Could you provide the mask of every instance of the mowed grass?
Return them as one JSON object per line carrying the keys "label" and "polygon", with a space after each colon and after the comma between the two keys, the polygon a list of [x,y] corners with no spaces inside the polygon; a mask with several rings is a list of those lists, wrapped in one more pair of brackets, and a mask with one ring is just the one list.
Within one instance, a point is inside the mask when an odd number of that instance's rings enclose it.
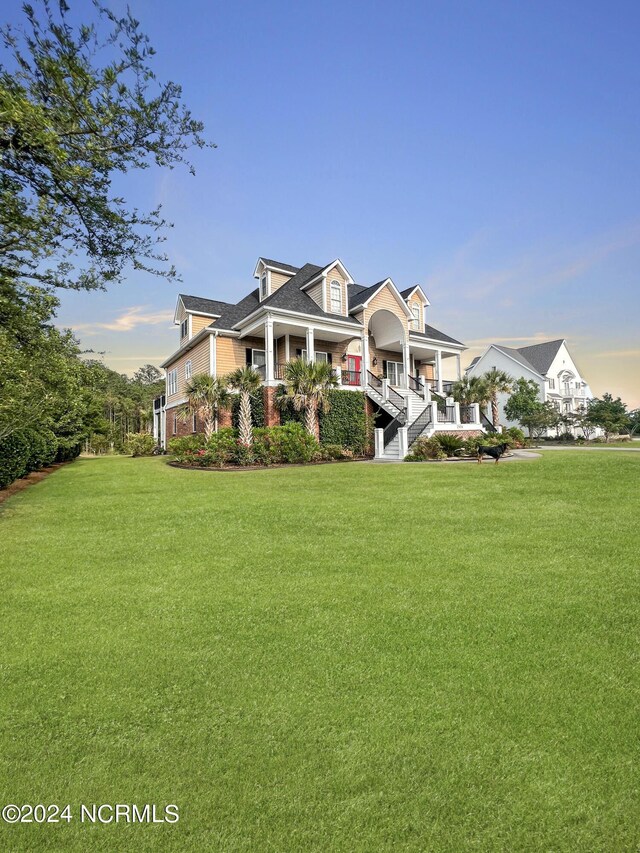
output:
{"label": "mowed grass", "polygon": [[[233,473],[183,471],[169,467],[163,459],[79,460],[5,503],[0,515],[2,566],[0,681],[0,795],[3,803],[71,803],[74,821],[55,825],[0,825],[0,850],[5,851],[614,851],[637,850],[640,840],[638,690],[639,605],[638,454],[550,452],[540,460],[509,464],[405,465],[352,464]],[[80,824],[79,803],[178,803],[181,819],[175,825]]]}

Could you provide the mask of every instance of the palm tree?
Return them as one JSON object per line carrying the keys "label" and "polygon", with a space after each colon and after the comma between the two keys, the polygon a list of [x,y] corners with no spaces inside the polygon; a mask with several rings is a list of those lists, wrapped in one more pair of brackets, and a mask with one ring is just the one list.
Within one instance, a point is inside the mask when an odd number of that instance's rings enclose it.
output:
{"label": "palm tree", "polygon": [[513,377],[504,371],[496,368],[492,368],[480,377],[486,385],[491,405],[493,426],[497,430],[499,425],[498,393],[508,393],[512,390],[512,386],[514,381]]}
{"label": "palm tree", "polygon": [[326,362],[311,362],[301,359],[296,359],[287,363],[285,370],[285,385],[283,390],[276,398],[276,405],[282,408],[290,401],[295,410],[304,412],[304,422],[307,432],[316,439],[317,435],[317,416],[318,410],[327,411],[330,406],[328,391],[337,385],[337,380],[330,365]]}
{"label": "palm tree", "polygon": [[220,410],[229,408],[231,397],[225,380],[217,377],[213,377],[206,373],[201,373],[192,377],[186,386],[185,391],[188,400],[179,411],[179,416],[183,421],[195,415],[203,421],[205,439],[208,441],[216,430]]}
{"label": "palm tree", "polygon": [[231,387],[239,392],[240,397],[239,420],[238,418],[239,435],[240,443],[248,447],[253,443],[250,395],[254,393],[261,387],[262,381],[261,377],[251,365],[247,365],[236,370],[227,378]]}
{"label": "palm tree", "polygon": [[452,395],[455,401],[463,405],[470,405],[474,403],[478,403],[482,410],[490,401],[490,393],[487,384],[482,376],[470,376],[466,375],[453,384]]}

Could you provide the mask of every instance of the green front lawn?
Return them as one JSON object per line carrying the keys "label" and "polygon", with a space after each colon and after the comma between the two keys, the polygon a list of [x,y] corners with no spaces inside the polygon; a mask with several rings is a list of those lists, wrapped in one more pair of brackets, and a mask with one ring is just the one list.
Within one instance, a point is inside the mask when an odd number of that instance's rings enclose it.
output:
{"label": "green front lawn", "polygon": [[640,841],[638,705],[639,554],[637,453],[549,453],[539,460],[505,464],[416,465],[352,464],[231,473],[174,470],[161,459],[82,459],[6,502],[0,512],[3,551],[0,652],[0,794],[3,803],[70,803],[76,815],[80,803],[178,803],[181,821],[173,825],[0,825],[0,851],[124,851],[515,851],[636,850]]}

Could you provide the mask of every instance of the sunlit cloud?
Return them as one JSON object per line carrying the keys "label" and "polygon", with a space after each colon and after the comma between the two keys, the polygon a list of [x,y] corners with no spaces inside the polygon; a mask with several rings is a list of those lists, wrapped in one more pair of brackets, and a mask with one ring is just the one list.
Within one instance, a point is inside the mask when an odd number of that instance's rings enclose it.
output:
{"label": "sunlit cloud", "polygon": [[174,313],[169,311],[153,311],[145,313],[149,306],[132,306],[111,321],[105,322],[97,322],[73,325],[73,329],[86,335],[95,334],[101,331],[128,332],[141,326],[152,325],[168,325],[173,322]]}
{"label": "sunlit cloud", "polygon": [[604,357],[606,358],[611,357],[618,358],[623,357],[636,358],[640,358],[640,349],[628,349],[624,350],[617,350],[597,353],[598,357]]}
{"label": "sunlit cloud", "polygon": [[518,288],[519,292],[538,292],[542,289],[575,281],[612,255],[640,244],[640,223],[636,222],[593,237],[588,242],[549,251],[540,249],[525,252],[501,266],[493,267],[479,257],[482,251],[490,248],[490,231],[483,230],[474,235],[455,252],[450,262],[430,275],[424,284],[425,292],[453,290],[458,296],[470,301],[478,301],[497,291]]}

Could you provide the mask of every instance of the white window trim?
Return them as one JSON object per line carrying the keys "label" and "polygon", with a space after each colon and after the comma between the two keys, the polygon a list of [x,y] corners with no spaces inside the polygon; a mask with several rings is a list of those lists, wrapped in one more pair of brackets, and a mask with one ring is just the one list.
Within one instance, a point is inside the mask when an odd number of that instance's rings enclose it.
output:
{"label": "white window trim", "polygon": [[[342,315],[343,311],[343,299],[342,286],[338,280],[332,280],[330,283],[330,305],[331,313],[336,314]],[[337,291],[339,298],[339,309],[336,311],[334,307],[334,292]]]}
{"label": "white window trim", "polygon": [[181,323],[180,333],[181,339],[189,337],[190,325],[190,315],[188,315]]}
{"label": "white window trim", "polygon": [[192,374],[192,363],[191,359],[190,359],[185,362],[185,379],[188,380],[191,378]]}
{"label": "white window trim", "polygon": [[177,367],[167,372],[167,396],[176,395],[178,387],[177,382]]}
{"label": "white window trim", "polygon": [[[260,278],[260,299],[261,301],[266,298],[269,294],[268,293],[268,274],[265,270]],[[263,290],[263,282],[264,284],[264,293]]]}

